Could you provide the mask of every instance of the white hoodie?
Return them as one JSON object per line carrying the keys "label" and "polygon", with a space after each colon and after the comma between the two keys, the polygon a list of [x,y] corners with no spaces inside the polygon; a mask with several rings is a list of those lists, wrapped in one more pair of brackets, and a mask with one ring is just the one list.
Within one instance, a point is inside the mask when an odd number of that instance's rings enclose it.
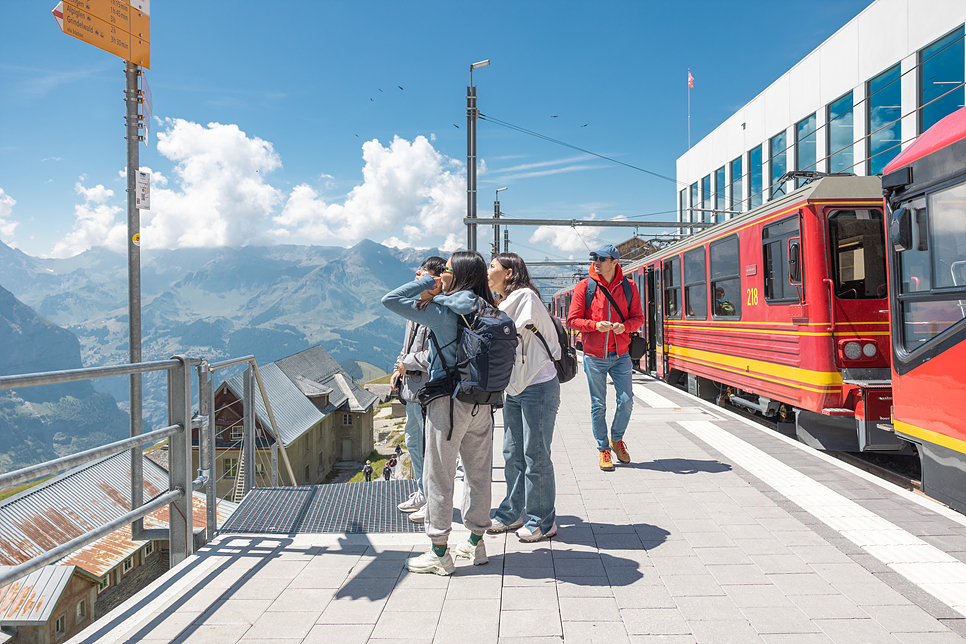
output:
{"label": "white hoodie", "polygon": [[519,395],[551,361],[543,344],[531,331],[525,328],[529,324],[534,324],[548,344],[555,360],[562,356],[556,330],[547,308],[532,289],[524,288],[513,292],[499,304],[499,308],[509,316],[515,323],[519,340],[516,351],[516,358],[510,380],[506,390],[509,395]]}

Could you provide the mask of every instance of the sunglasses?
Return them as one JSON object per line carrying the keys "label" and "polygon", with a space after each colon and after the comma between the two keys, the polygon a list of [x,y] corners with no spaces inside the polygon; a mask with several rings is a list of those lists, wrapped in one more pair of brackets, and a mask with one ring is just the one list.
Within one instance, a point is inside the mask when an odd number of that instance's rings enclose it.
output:
{"label": "sunglasses", "polygon": [[591,257],[592,261],[597,262],[605,262],[603,261],[614,259],[610,257],[601,256],[597,255],[591,255]]}

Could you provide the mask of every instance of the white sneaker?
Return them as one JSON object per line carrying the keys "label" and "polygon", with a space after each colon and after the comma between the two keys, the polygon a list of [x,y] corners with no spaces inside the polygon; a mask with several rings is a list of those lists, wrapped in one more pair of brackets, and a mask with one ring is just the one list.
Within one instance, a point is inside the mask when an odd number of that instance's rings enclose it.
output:
{"label": "white sneaker", "polygon": [[417,510],[409,514],[408,519],[414,523],[421,524],[425,522],[426,512],[427,507],[425,504]]}
{"label": "white sneaker", "polygon": [[415,512],[424,506],[426,502],[424,495],[418,491],[413,492],[407,500],[397,505],[397,508],[401,511],[406,513]]}
{"label": "white sneaker", "polygon": [[486,532],[490,534],[499,534],[515,530],[523,526],[525,521],[521,518],[508,525],[504,524],[496,519],[492,519],[491,526]]}
{"label": "white sneaker", "polygon": [[462,557],[470,559],[473,565],[482,565],[488,563],[488,558],[486,554],[485,547],[483,540],[481,540],[475,547],[467,540],[458,544],[455,549],[455,556],[458,558]]}
{"label": "white sneaker", "polygon": [[516,531],[516,535],[521,541],[528,542],[534,542],[554,537],[557,533],[557,526],[555,522],[544,535],[539,527],[531,530],[526,527],[522,527]]}
{"label": "white sneaker", "polygon": [[407,559],[406,566],[409,571],[415,573],[432,573],[443,576],[451,575],[455,570],[455,566],[452,558],[448,550],[442,557],[437,556],[432,549],[419,556]]}

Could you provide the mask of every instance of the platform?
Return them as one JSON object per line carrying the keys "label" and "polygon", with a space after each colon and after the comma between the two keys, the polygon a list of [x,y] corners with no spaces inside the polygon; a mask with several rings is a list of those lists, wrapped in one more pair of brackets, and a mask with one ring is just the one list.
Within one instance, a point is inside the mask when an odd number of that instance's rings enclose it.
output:
{"label": "platform", "polygon": [[[238,642],[436,642],[705,643],[860,644],[961,642],[966,629],[966,518],[930,500],[904,490],[647,377],[635,375],[635,407],[625,439],[633,461],[611,473],[600,472],[589,422],[589,394],[582,373],[564,388],[553,448],[557,485],[558,537],[530,545],[506,535],[485,537],[490,563],[476,568],[459,559],[454,576],[414,575],[404,570],[403,560],[428,548],[426,535],[411,533],[225,534],[70,642],[205,642],[231,644]],[[500,416],[494,446],[494,506],[503,496]],[[450,543],[466,538],[466,531],[457,525]]]}

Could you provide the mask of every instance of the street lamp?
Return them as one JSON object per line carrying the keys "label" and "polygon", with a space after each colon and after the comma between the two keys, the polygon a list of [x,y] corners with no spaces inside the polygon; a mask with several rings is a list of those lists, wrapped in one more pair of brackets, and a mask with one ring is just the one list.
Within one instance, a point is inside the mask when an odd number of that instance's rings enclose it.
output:
{"label": "street lamp", "polygon": [[[493,258],[500,252],[500,227],[498,223],[494,225],[494,237],[492,250]],[[496,189],[496,192],[494,206],[494,219],[497,220],[501,217],[499,195],[500,192],[507,190],[507,187]]]}
{"label": "street lamp", "polygon": [[[471,64],[470,69],[470,84],[467,88],[467,218],[473,219],[477,218],[476,179],[477,172],[476,153],[476,123],[478,116],[478,111],[476,105],[476,90],[472,80],[473,70],[490,65],[489,59]],[[467,224],[467,244],[468,250],[475,251],[477,247],[476,238],[476,224]]]}

